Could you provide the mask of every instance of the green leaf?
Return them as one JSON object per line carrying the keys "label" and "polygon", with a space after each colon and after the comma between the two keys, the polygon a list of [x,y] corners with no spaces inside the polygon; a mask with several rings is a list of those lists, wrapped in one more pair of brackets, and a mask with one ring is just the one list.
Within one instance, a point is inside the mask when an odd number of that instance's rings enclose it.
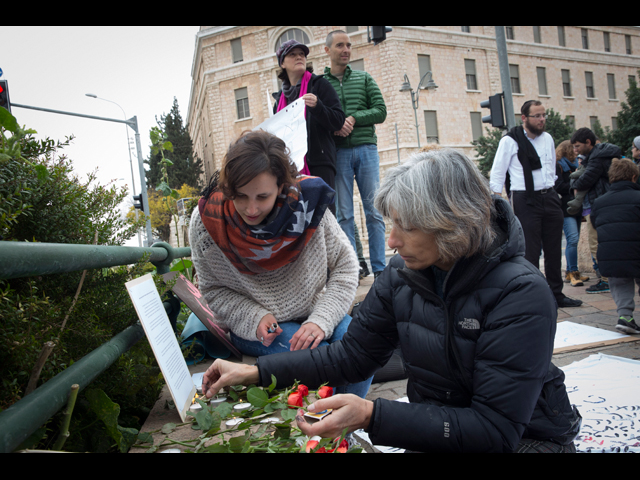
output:
{"label": "green leaf", "polygon": [[4,107],[0,107],[0,126],[13,133],[16,133],[19,128],[16,118],[6,109]]}
{"label": "green leaf", "polygon": [[276,378],[272,373],[271,378],[272,382],[267,389],[270,394],[275,388],[277,384]]}
{"label": "green leaf", "polygon": [[126,453],[136,440],[138,431],[134,429],[120,427],[117,422],[120,411],[120,406],[110,400],[106,393],[100,389],[92,389],[86,392],[86,397],[89,402],[90,407],[98,417],[105,425],[107,432],[116,443],[119,449],[122,453]]}
{"label": "green leaf", "polygon": [[247,400],[254,406],[259,408],[263,408],[267,404],[269,399],[268,395],[265,391],[258,387],[255,387],[250,389],[247,393]]}
{"label": "green leaf", "polygon": [[165,434],[169,434],[173,432],[176,428],[176,424],[174,423],[168,423],[162,426],[161,432]]}
{"label": "green leaf", "polygon": [[163,149],[169,151],[173,152],[173,146],[171,142],[170,141],[166,141],[162,146]]}
{"label": "green leaf", "polygon": [[204,409],[195,414],[196,421],[198,425],[202,431],[206,431],[210,430],[213,424],[213,418],[211,414],[208,410]]}
{"label": "green leaf", "polygon": [[172,267],[171,267],[170,271],[178,271],[182,272],[189,268],[193,266],[192,262],[188,260],[181,260]]}

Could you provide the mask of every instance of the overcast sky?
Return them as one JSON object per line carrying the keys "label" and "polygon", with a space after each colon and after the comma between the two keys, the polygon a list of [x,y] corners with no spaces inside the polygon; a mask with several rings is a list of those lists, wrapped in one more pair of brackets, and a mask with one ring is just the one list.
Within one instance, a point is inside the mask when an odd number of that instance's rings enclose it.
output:
{"label": "overcast sky", "polygon": [[[11,103],[26,105],[110,118],[127,119],[137,115],[143,159],[149,156],[149,129],[156,125],[156,118],[169,112],[176,96],[184,123],[187,113],[191,83],[191,70],[198,26],[116,26],[60,26],[1,26],[0,31],[0,68],[3,72],[1,79],[8,80]],[[131,193],[131,172],[127,143],[127,129],[133,146],[133,130],[121,124],[13,107],[12,113],[21,125],[37,130],[39,138],[61,140],[72,134],[76,137],[72,145],[64,150],[73,161],[75,171],[81,178],[98,167],[100,184],[116,179],[118,185],[127,184]],[[141,193],[135,147],[132,154],[137,193]],[[86,92],[116,103],[122,108],[110,102],[85,96]]]}

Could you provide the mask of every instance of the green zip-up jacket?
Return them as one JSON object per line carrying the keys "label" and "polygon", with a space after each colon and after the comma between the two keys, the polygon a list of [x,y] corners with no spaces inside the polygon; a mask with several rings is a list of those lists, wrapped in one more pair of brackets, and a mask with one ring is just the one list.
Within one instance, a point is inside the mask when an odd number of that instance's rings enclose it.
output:
{"label": "green zip-up jacket", "polygon": [[375,132],[375,125],[385,121],[387,113],[386,106],[381,91],[371,75],[364,71],[354,70],[348,64],[341,83],[332,73],[330,67],[325,67],[324,76],[336,90],[346,117],[352,116],[357,121],[349,137],[334,136],[336,148],[352,148],[356,146],[367,144],[377,144],[377,138]]}

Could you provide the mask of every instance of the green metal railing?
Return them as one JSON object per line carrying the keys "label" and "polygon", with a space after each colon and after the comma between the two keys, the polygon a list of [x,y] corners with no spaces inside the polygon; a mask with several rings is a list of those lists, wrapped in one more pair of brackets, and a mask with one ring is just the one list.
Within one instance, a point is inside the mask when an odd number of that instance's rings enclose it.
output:
{"label": "green metal railing", "polygon": [[[71,385],[78,384],[81,390],[87,386],[144,336],[143,327],[138,323],[115,336],[109,341],[90,353],[19,401],[0,413],[0,452],[7,453],[14,450],[53,415],[66,405]],[[9,242],[0,241],[0,279],[8,279],[89,269],[134,264],[146,254],[150,254],[149,261],[155,265],[159,274],[167,273],[173,259],[191,256],[191,248],[174,248],[162,241],[148,248],[132,247]]]}

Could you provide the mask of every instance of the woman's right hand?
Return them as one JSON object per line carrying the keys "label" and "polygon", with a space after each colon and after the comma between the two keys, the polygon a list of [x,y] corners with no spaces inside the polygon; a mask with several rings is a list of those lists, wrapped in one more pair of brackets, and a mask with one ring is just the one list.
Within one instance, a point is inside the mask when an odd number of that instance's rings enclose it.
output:
{"label": "woman's right hand", "polygon": [[270,345],[281,332],[282,334],[282,329],[278,325],[276,318],[271,314],[266,314],[261,320],[258,326],[256,333],[257,339],[266,347],[270,346]]}
{"label": "woman's right hand", "polygon": [[259,381],[259,374],[258,367],[244,364],[234,363],[218,359],[207,369],[203,377],[202,386],[202,391],[208,399],[212,397],[221,389],[228,386],[257,384]]}

